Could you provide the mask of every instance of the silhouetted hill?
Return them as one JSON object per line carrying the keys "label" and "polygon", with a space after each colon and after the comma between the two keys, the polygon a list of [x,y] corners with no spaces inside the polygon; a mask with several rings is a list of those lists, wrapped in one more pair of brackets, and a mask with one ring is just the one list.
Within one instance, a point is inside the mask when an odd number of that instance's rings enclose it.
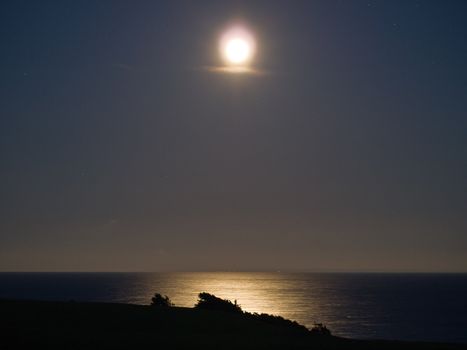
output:
{"label": "silhouetted hill", "polygon": [[467,349],[464,345],[402,342],[392,341],[368,341],[344,339],[331,336],[313,335],[296,326],[289,326],[285,323],[268,322],[242,313],[228,312],[198,308],[184,308],[178,307],[156,308],[149,306],[121,304],[67,302],[21,301],[0,300],[0,350],[11,349],[383,349]]}

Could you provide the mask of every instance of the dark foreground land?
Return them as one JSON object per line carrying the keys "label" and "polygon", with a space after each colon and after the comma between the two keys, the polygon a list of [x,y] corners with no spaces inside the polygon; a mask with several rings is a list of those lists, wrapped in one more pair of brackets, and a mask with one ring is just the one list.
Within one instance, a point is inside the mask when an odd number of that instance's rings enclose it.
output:
{"label": "dark foreground land", "polygon": [[160,308],[138,305],[96,303],[20,301],[0,300],[0,350],[11,349],[382,349],[467,349],[466,345],[402,342],[394,341],[375,341],[353,340],[311,333],[285,324],[273,324],[242,314],[229,313],[220,311],[178,307]]}

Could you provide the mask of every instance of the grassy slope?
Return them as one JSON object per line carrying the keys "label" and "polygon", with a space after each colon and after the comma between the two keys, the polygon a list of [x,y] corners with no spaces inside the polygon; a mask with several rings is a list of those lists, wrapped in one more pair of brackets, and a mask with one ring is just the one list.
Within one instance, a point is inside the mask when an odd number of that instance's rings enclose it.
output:
{"label": "grassy slope", "polygon": [[272,325],[240,315],[188,308],[153,309],[147,306],[118,304],[96,303],[13,301],[0,301],[0,335],[0,349],[145,349],[306,349],[463,349],[467,347],[451,345],[376,341],[361,341],[342,339],[333,337],[311,336],[286,327]]}

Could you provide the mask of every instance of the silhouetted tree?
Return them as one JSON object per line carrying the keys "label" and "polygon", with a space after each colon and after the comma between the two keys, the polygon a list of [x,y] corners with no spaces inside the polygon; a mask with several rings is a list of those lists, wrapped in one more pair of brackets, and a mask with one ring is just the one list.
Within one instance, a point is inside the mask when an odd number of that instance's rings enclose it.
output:
{"label": "silhouetted tree", "polygon": [[322,336],[330,336],[331,332],[326,326],[321,323],[317,323],[310,329],[294,321],[279,316],[262,313],[263,314],[243,312],[241,308],[236,301],[233,303],[229,300],[219,298],[214,295],[204,292],[203,292],[198,295],[198,301],[194,308],[212,310],[218,310],[228,312],[240,313],[246,317],[270,324],[290,329],[302,334],[310,334]]}
{"label": "silhouetted tree", "polygon": [[331,334],[331,332],[326,326],[321,323],[315,323],[313,327],[310,330],[311,333],[316,334],[328,336],[332,335]]}
{"label": "silhouetted tree", "polygon": [[262,313],[261,314],[255,313],[251,313],[245,312],[246,316],[263,322],[279,326],[286,327],[290,329],[293,329],[304,334],[308,334],[309,330],[304,326],[294,321],[284,318],[280,316],[273,315]]}
{"label": "silhouetted tree", "polygon": [[151,302],[151,306],[154,307],[170,307],[174,306],[170,299],[167,295],[163,296],[161,294],[157,293],[152,297]]}
{"label": "silhouetted tree", "polygon": [[195,308],[203,309],[218,310],[222,311],[231,312],[241,313],[243,312],[241,308],[237,303],[233,303],[229,300],[219,298],[211,294],[203,292],[198,295],[199,298]]}

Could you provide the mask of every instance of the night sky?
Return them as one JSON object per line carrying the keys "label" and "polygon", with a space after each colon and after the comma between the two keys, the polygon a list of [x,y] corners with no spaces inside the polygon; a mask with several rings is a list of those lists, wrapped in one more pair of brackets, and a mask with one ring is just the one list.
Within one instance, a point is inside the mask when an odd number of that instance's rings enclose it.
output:
{"label": "night sky", "polygon": [[[0,15],[0,271],[228,271],[249,270],[350,271],[467,271],[467,1],[346,1],[265,1],[1,1]],[[262,74],[229,74],[206,69],[219,64],[218,37],[228,26],[238,20],[249,26],[257,39],[257,52],[253,66]]]}

